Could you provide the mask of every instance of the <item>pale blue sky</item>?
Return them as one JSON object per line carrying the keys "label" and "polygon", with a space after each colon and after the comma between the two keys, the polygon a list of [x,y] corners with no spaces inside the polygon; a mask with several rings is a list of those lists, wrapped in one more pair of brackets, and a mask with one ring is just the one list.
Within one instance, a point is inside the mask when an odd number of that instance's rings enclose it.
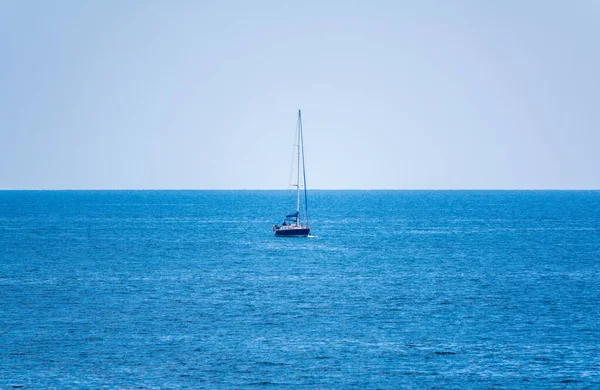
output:
{"label": "pale blue sky", "polygon": [[54,1],[0,0],[0,188],[45,189],[81,188],[154,189],[287,188],[297,109],[303,109],[308,187],[321,189],[600,188],[600,1],[341,1],[337,2],[307,1]]}

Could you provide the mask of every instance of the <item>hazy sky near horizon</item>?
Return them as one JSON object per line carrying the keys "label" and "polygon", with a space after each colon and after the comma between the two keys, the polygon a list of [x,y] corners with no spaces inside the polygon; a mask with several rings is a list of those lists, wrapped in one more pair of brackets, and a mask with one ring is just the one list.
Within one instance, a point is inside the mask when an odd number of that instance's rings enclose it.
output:
{"label": "hazy sky near horizon", "polygon": [[600,2],[594,1],[294,1],[8,1],[0,1],[0,187],[4,189],[250,189],[287,188],[297,110],[303,111],[308,188],[330,189],[540,189],[600,189]]}

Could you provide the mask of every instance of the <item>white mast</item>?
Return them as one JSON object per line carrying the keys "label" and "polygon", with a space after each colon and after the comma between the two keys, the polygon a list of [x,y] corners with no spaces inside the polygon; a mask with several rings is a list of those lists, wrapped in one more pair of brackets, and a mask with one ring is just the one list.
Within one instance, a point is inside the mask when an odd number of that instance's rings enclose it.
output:
{"label": "white mast", "polygon": [[302,158],[302,162],[303,182],[302,180],[304,192],[305,206],[305,215],[306,225],[307,229],[309,227],[308,214],[307,190],[306,181],[305,158],[304,153],[303,132],[301,118],[299,114],[299,116],[300,139]]}
{"label": "white mast", "polygon": [[300,180],[300,147],[301,137],[300,133],[301,125],[301,110],[299,110],[298,118],[297,131],[297,181],[296,185],[297,189],[297,198],[296,221],[296,225],[299,226],[300,195],[300,184],[299,186]]}

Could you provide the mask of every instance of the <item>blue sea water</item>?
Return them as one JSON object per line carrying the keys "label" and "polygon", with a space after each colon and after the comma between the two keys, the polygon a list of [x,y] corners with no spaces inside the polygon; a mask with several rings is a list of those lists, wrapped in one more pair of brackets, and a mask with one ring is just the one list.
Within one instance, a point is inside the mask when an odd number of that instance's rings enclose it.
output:
{"label": "blue sea water", "polygon": [[294,198],[284,191],[0,191],[0,386],[45,388],[152,387],[244,388],[249,387],[366,388],[600,388],[600,191],[309,191],[312,238],[275,238],[270,226],[295,208]]}

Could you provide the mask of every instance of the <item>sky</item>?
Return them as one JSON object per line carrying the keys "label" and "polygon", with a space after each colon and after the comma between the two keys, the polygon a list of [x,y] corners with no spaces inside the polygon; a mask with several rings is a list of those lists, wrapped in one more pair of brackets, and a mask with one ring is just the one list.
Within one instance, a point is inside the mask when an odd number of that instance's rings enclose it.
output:
{"label": "sky", "polygon": [[126,1],[26,0],[0,0],[0,189],[287,189],[298,108],[302,108],[308,189],[600,189],[600,2],[596,1],[240,1],[130,0]]}

